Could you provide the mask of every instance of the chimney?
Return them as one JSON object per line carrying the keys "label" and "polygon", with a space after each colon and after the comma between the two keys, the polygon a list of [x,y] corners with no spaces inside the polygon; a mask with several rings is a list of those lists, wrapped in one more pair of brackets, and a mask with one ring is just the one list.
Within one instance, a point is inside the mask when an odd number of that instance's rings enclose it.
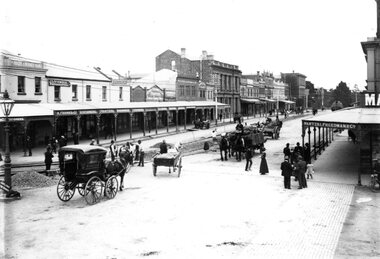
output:
{"label": "chimney", "polygon": [[186,56],[186,48],[181,48],[181,58],[185,58]]}

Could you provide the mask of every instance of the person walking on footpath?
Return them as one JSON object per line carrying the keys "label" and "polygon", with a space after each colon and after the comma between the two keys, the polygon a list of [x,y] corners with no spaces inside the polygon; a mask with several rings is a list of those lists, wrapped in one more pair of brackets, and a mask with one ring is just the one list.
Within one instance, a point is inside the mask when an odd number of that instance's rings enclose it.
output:
{"label": "person walking on footpath", "polygon": [[303,159],[302,156],[298,156],[297,159],[297,161],[295,163],[295,170],[297,177],[298,175],[299,189],[307,188],[307,184],[305,176],[306,168],[306,163]]}
{"label": "person walking on footpath", "polygon": [[138,166],[140,166],[144,167],[144,149],[141,143],[141,140],[138,140],[139,150],[139,162]]}
{"label": "person walking on footpath", "polygon": [[261,156],[260,169],[260,171],[259,171],[261,175],[265,175],[265,174],[269,173],[269,171],[266,159],[266,154],[264,151]]}
{"label": "person walking on footpath", "polygon": [[246,152],[245,157],[246,155],[246,162],[245,171],[251,171],[252,163],[253,151],[252,147],[249,147]]}
{"label": "person walking on footpath", "polygon": [[281,174],[284,178],[284,188],[287,189],[291,189],[291,177],[293,169],[293,168],[290,162],[289,161],[289,157],[285,155],[284,162],[281,163],[281,169],[282,173]]}
{"label": "person walking on footpath", "polygon": [[32,156],[32,141],[30,136],[28,135],[26,139],[26,145],[28,149],[29,156]]}
{"label": "person walking on footpath", "polygon": [[44,154],[45,157],[44,162],[46,167],[46,171],[50,170],[52,162],[52,159],[54,156],[52,152],[52,150],[50,146],[48,146],[45,153]]}
{"label": "person walking on footpath", "polygon": [[309,143],[307,143],[305,144],[304,153],[304,159],[306,163],[307,164],[311,164],[311,151]]}
{"label": "person walking on footpath", "polygon": [[285,148],[283,150],[284,158],[286,157],[290,158],[291,156],[291,151],[289,145],[291,144],[287,143]]}

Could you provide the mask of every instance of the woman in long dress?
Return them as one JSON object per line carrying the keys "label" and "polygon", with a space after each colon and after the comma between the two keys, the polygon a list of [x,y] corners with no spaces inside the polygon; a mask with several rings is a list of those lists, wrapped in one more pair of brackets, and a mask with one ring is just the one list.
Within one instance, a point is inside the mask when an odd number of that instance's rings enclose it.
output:
{"label": "woman in long dress", "polygon": [[260,174],[264,175],[265,174],[269,173],[269,171],[266,159],[266,154],[264,151],[261,156],[260,170]]}

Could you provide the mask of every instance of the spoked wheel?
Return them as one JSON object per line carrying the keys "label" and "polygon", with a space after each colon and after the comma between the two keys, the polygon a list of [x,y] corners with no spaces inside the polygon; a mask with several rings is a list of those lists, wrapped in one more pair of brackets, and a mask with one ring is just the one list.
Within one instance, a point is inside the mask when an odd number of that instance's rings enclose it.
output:
{"label": "spoked wheel", "polygon": [[75,184],[74,186],[73,182],[69,182],[65,180],[64,176],[62,176],[59,181],[57,187],[57,194],[60,200],[64,201],[65,202],[69,201],[73,196],[75,192]]}
{"label": "spoked wheel", "polygon": [[77,185],[78,193],[82,196],[86,195],[85,194],[85,184],[83,183],[81,183]]}
{"label": "spoked wheel", "polygon": [[157,166],[153,165],[153,175],[156,176],[157,170]]}
{"label": "spoked wheel", "polygon": [[95,176],[91,178],[90,178],[85,187],[85,194],[84,196],[87,203],[91,205],[96,203],[100,201],[101,196],[103,192],[103,185],[99,177]]}
{"label": "spoked wheel", "polygon": [[179,160],[178,165],[178,177],[180,177],[182,165],[182,156]]}
{"label": "spoked wheel", "polygon": [[118,189],[118,182],[116,176],[112,176],[106,181],[105,188],[105,194],[107,198],[111,199],[115,197],[117,193]]}

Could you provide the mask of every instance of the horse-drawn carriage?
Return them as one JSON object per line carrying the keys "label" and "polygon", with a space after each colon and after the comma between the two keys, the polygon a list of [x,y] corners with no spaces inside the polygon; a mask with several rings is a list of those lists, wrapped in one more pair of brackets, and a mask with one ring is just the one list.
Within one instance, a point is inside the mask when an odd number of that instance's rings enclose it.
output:
{"label": "horse-drawn carriage", "polygon": [[[255,126],[251,125],[252,126],[245,126],[243,130],[242,131],[238,130],[228,133],[228,140],[230,144],[231,153],[233,154],[240,151],[244,152],[249,148],[260,150],[264,147],[264,145],[265,141],[263,133]],[[243,145],[240,139],[244,139],[244,147],[241,145]]]}
{"label": "horse-drawn carriage", "polygon": [[280,134],[280,131],[282,127],[282,121],[278,120],[274,120],[274,121],[269,118],[268,118],[266,122],[262,124],[261,131],[264,135],[268,135],[269,136],[273,139],[278,139]]}
{"label": "horse-drawn carriage", "polygon": [[124,176],[130,169],[130,164],[122,162],[118,160],[114,161],[106,160],[107,149],[99,146],[85,145],[69,145],[61,148],[59,152],[59,164],[61,177],[57,186],[57,194],[60,200],[65,201],[69,201],[73,196],[77,188],[80,195],[85,197],[86,202],[89,204],[94,204],[100,201],[103,194],[108,198],[111,199],[115,197],[118,191],[119,187],[117,176],[121,177],[120,186],[121,191],[123,187],[123,180]]}
{"label": "horse-drawn carriage", "polygon": [[153,164],[152,162],[153,168],[153,175],[156,176],[157,174],[157,168],[158,166],[162,166],[169,167],[169,173],[171,173],[171,168],[173,168],[173,172],[177,172],[175,171],[178,170],[178,177],[180,177],[182,165],[182,156],[181,152],[174,149],[170,149],[169,148],[168,153],[164,153],[162,154],[158,153],[154,156],[153,157]]}

